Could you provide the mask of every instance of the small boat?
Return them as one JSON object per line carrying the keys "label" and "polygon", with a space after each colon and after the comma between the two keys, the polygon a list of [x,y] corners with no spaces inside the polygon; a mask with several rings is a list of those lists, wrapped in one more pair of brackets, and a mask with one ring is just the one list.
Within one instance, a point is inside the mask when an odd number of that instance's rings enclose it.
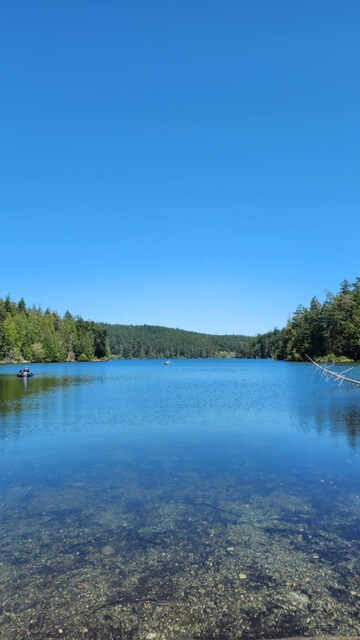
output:
{"label": "small boat", "polygon": [[34,373],[30,371],[28,367],[23,368],[25,369],[19,371],[17,375],[17,377],[22,378],[34,377]]}
{"label": "small boat", "polygon": [[165,365],[172,365],[172,362],[168,360],[163,363]]}

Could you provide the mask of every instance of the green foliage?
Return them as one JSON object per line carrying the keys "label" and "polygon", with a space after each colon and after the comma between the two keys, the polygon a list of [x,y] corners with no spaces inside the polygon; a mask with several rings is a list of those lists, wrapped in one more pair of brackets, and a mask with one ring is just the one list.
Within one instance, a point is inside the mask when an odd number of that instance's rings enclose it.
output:
{"label": "green foliage", "polygon": [[[259,334],[253,338],[251,338],[248,347],[246,357],[261,358],[271,358],[282,359],[282,355],[284,347],[284,330],[280,330],[276,328],[274,330],[263,334]],[[240,354],[238,357],[242,357]]]}
{"label": "green foliage", "polygon": [[44,362],[46,358],[46,356],[44,348],[42,344],[43,343],[38,342],[31,345],[30,358],[31,361],[36,362]]}
{"label": "green foliage", "polygon": [[311,358],[326,361],[352,362],[360,360],[360,278],[356,278],[355,283],[351,284],[345,280],[340,284],[340,292],[335,295],[328,292],[324,304],[313,298],[308,309],[300,305],[284,330],[284,343],[281,357],[288,360],[304,360],[307,353]]}
{"label": "green foliage", "polygon": [[331,353],[317,359],[318,362],[325,363],[340,363],[345,364],[354,362],[353,361],[353,360],[345,356],[336,356],[335,354]]}
{"label": "green foliage", "polygon": [[1,342],[1,346],[5,359],[9,353],[17,348],[18,344],[18,336],[15,322],[11,314],[7,313],[5,318],[2,324],[2,329],[0,338]]}
{"label": "green foliage", "polygon": [[28,308],[22,298],[17,304],[8,296],[0,301],[0,361],[6,362],[28,360],[40,362],[71,361],[83,361],[108,358],[111,354],[120,358],[209,358],[226,357],[249,358],[270,358],[303,361],[306,354],[315,359],[346,362],[360,361],[360,277],[352,284],[345,280],[341,283],[339,293],[335,295],[328,292],[325,301],[321,304],[314,296],[309,307],[299,306],[283,330],[276,329],[253,337],[238,335],[212,335],[157,326],[112,325],[84,320],[80,317],[74,317],[67,311],[62,317],[48,309],[44,312],[35,306]]}
{"label": "green foliage", "polygon": [[109,357],[110,353],[108,342],[108,335],[106,326],[103,324],[94,323],[93,331],[94,333],[94,343],[93,347],[94,351],[94,356],[99,359]]}
{"label": "green foliage", "polygon": [[48,309],[44,312],[39,308],[34,307],[28,308],[22,298],[16,305],[8,295],[4,300],[0,299],[0,362],[19,362],[23,361],[44,362],[72,361],[76,359],[80,360],[90,360],[94,358],[105,358],[109,356],[109,351],[106,327],[80,318],[75,318],[67,311],[62,318],[56,313]]}
{"label": "green foliage", "polygon": [[109,339],[110,350],[112,354],[124,359],[135,358],[198,358],[221,357],[248,357],[250,353],[249,346],[253,340],[249,337],[236,335],[212,335],[158,326],[145,325],[141,326],[125,325],[110,325],[105,325]]}

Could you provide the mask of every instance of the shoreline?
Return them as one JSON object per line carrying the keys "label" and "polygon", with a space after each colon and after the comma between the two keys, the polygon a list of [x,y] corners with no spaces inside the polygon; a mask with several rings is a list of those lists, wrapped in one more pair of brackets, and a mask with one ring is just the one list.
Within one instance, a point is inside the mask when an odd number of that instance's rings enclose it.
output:
{"label": "shoreline", "polygon": [[[164,356],[151,358],[147,357],[124,358],[116,355],[112,355],[109,357],[100,359],[96,358],[88,360],[73,360],[69,361],[59,360],[48,362],[40,361],[18,360],[1,360],[0,365],[19,365],[50,364],[71,364],[94,363],[117,361],[142,361],[155,360],[160,361],[169,359],[174,361],[179,360],[265,360],[271,360],[275,362],[282,362],[302,364],[307,364],[308,360],[291,360],[272,358],[237,357],[232,355],[224,356],[219,356],[213,355],[208,357],[170,356]],[[340,356],[337,358],[331,358],[321,357],[316,360],[317,363],[324,364],[336,364],[341,365],[345,364],[358,365],[360,361],[356,361],[349,359],[345,356]]]}

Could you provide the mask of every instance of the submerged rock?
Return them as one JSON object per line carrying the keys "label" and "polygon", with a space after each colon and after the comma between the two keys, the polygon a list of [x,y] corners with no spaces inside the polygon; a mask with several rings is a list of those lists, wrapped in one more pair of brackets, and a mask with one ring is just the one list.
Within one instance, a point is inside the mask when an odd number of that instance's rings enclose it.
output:
{"label": "submerged rock", "polygon": [[107,556],[115,553],[115,549],[111,546],[109,545],[107,545],[103,547],[101,551],[103,555]]}
{"label": "submerged rock", "polygon": [[282,608],[289,608],[295,610],[306,610],[308,607],[310,602],[309,598],[306,594],[293,591],[290,591],[281,598],[282,602]]}

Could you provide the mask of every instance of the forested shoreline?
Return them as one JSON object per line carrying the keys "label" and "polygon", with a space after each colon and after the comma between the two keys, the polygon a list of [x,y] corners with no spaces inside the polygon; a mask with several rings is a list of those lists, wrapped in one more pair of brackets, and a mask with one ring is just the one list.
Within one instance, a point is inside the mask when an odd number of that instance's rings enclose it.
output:
{"label": "forested shoreline", "polygon": [[339,292],[335,295],[327,291],[326,300],[322,303],[314,296],[308,308],[300,305],[291,318],[284,330],[282,346],[277,354],[278,359],[282,359],[294,361],[302,361],[306,359],[306,354],[315,359],[360,361],[360,276],[353,284],[346,280],[341,283]]}
{"label": "forested shoreline", "polygon": [[150,325],[143,326],[97,323],[72,314],[67,311],[62,317],[55,311],[34,306],[28,307],[22,298],[19,302],[13,302],[9,296],[0,300],[0,362],[65,362],[98,360],[112,358],[126,359],[143,358],[268,358],[292,361],[304,361],[307,354],[314,359],[360,361],[360,277],[352,284],[344,279],[337,294],[327,293],[325,301],[321,303],[314,297],[308,307],[300,305],[285,327],[254,336],[234,335],[214,335]]}
{"label": "forested shoreline", "polygon": [[79,317],[74,317],[67,311],[62,317],[55,311],[48,309],[44,311],[38,306],[27,307],[22,297],[18,303],[12,301],[8,295],[4,300],[0,298],[0,362],[60,362],[85,361],[108,358],[110,354],[108,346],[107,333],[104,325],[90,321],[86,321]]}

